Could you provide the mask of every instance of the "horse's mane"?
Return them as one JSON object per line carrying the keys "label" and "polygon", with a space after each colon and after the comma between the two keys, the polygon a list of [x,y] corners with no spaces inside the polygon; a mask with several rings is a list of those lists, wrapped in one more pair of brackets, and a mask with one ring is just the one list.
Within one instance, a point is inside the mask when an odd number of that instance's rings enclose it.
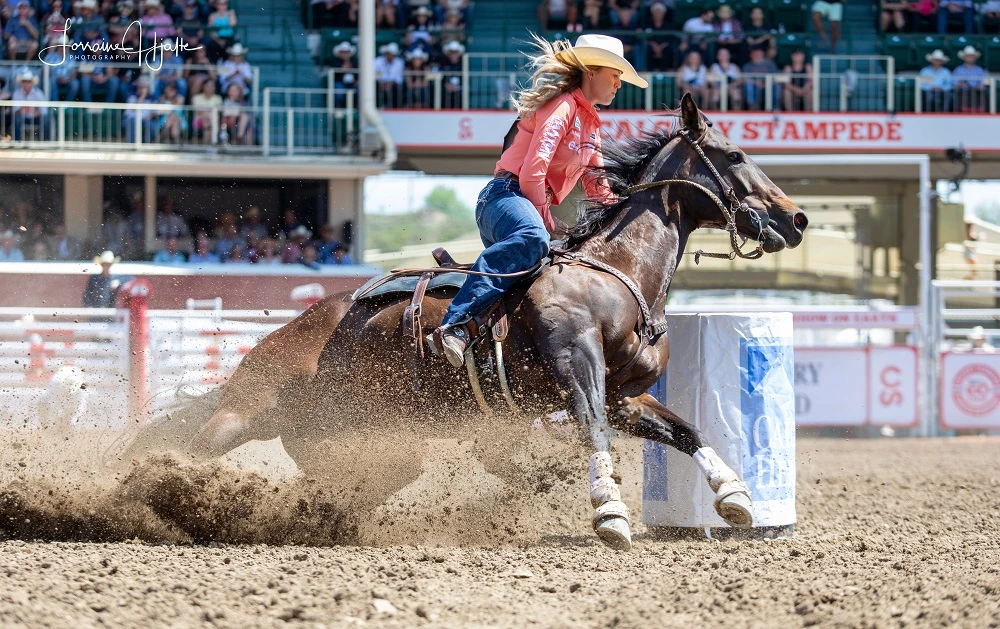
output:
{"label": "horse's mane", "polygon": [[625,191],[637,184],[650,163],[655,157],[677,134],[676,130],[668,134],[659,131],[643,132],[638,136],[607,143],[602,146],[603,167],[590,167],[585,176],[604,180],[616,198],[613,202],[589,199],[584,202],[578,213],[576,224],[567,231],[566,247],[571,249],[580,245],[619,213],[628,198],[622,198]]}

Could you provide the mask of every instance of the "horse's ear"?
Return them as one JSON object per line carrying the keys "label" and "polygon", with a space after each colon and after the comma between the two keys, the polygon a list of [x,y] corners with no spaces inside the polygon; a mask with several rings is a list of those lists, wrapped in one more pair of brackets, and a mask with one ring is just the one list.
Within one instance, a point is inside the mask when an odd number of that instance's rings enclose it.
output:
{"label": "horse's ear", "polygon": [[684,94],[681,101],[681,117],[684,128],[698,135],[705,131],[705,123],[702,115],[689,92]]}

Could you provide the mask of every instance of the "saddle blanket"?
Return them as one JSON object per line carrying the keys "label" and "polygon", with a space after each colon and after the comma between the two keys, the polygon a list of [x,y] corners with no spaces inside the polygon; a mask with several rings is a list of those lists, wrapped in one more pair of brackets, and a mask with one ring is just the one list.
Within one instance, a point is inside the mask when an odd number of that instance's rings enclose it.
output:
{"label": "saddle blanket", "polygon": [[[413,295],[420,275],[402,276],[387,282],[360,299],[364,300],[370,300],[377,297],[390,295],[394,296]],[[460,288],[468,276],[462,273],[446,272],[435,275],[429,282],[427,293],[448,288]],[[370,280],[354,293],[354,300],[371,285],[385,278],[387,274]]]}

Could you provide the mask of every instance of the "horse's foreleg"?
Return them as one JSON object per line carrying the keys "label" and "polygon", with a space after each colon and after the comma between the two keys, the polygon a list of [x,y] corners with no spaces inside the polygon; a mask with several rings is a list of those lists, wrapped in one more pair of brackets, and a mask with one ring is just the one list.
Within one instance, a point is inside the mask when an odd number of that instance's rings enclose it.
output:
{"label": "horse's foreleg", "polygon": [[574,418],[585,426],[587,437],[595,452],[589,459],[590,497],[595,510],[591,520],[595,531],[604,543],[616,549],[627,550],[631,548],[631,537],[628,508],[621,499],[619,488],[613,479],[613,466],[610,452],[611,444],[611,432],[605,405],[605,362],[600,342],[595,333],[582,334],[571,343],[566,343],[557,353],[553,362],[557,382],[568,397],[569,409]]}
{"label": "horse's foreleg", "polygon": [[752,526],[752,505],[749,490],[734,470],[727,465],[710,446],[705,445],[703,436],[697,428],[681,418],[661,404],[647,393],[637,396],[624,398],[619,409],[613,414],[612,421],[614,427],[638,437],[666,444],[692,457],[716,495],[715,509],[724,520],[735,528],[748,528]]}
{"label": "horse's foreleg", "polygon": [[248,418],[236,412],[220,410],[198,431],[188,446],[188,451],[194,456],[200,458],[212,458],[219,457],[247,442],[253,440],[267,441],[279,436],[279,429],[264,417],[267,413]]}

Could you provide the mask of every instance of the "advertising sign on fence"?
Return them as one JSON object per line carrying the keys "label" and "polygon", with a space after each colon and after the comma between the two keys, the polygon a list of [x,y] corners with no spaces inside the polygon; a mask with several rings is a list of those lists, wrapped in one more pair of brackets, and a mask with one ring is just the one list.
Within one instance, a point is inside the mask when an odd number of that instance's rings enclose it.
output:
{"label": "advertising sign on fence", "polygon": [[941,355],[940,381],[940,419],[943,427],[954,429],[1000,429],[1000,354],[966,353],[946,352]]}
{"label": "advertising sign on fence", "polygon": [[800,426],[857,426],[871,424],[909,427],[916,424],[918,416],[917,375],[917,353],[915,347],[905,346],[889,347],[827,348],[795,347],[795,386],[796,424]]}

